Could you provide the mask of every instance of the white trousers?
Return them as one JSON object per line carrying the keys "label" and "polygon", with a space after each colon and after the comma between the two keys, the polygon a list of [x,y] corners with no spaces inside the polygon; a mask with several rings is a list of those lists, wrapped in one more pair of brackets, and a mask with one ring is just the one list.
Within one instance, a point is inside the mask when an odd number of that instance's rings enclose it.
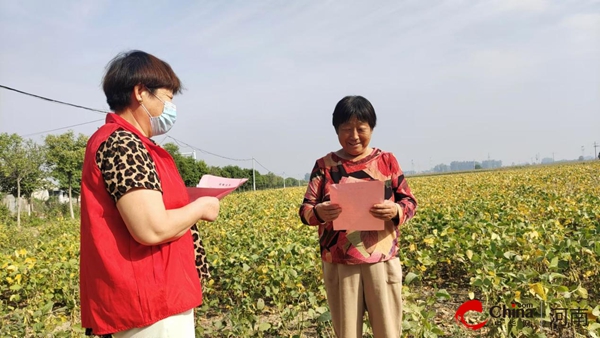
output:
{"label": "white trousers", "polygon": [[182,313],[168,317],[153,324],[142,328],[136,328],[112,334],[114,338],[195,338],[194,314],[193,309],[191,309]]}

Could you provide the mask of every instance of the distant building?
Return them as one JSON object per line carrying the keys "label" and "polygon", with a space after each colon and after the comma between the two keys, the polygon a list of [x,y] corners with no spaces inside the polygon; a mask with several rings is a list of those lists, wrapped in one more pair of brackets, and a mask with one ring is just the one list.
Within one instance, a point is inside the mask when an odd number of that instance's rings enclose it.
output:
{"label": "distant building", "polygon": [[494,169],[502,167],[502,160],[486,160],[481,162],[473,161],[451,161],[450,165],[444,164],[439,164],[434,167],[431,171],[436,173],[440,173],[458,171],[467,171],[477,169]]}
{"label": "distant building", "polygon": [[[46,201],[50,199],[50,197],[56,197],[59,203],[62,204],[68,203],[69,201],[68,193],[57,189],[51,190],[42,190],[36,191],[31,194],[31,197],[42,201]],[[11,194],[4,196],[0,202],[8,208],[11,213],[16,213],[18,205],[16,197]],[[22,212],[31,212],[29,200],[25,197],[21,197],[21,201],[20,206]],[[80,203],[80,197],[76,195],[73,198],[73,202],[76,204]]]}
{"label": "distant building", "polygon": [[500,160],[486,160],[481,163],[481,167],[484,169],[493,169],[502,167],[502,161]]}
{"label": "distant building", "polygon": [[[37,199],[39,200],[46,201],[51,197],[56,197],[59,203],[63,204],[64,203],[68,203],[69,201],[68,193],[62,190],[57,189],[54,189],[50,190],[42,190],[36,191],[32,193],[32,197]],[[78,196],[74,196],[76,201]]]}

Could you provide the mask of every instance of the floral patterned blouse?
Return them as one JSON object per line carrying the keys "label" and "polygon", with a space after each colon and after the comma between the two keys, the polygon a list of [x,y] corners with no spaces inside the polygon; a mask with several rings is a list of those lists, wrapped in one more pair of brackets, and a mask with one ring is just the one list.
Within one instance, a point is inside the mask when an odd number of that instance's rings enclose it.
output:
{"label": "floral patterned blouse", "polygon": [[[410,189],[402,171],[396,159],[393,154],[374,148],[371,154],[366,157],[355,162],[341,158],[332,152],[317,160],[312,172],[307,190],[299,212],[300,217],[303,223],[309,225],[318,225],[321,255],[323,261],[331,263],[351,264],[375,263],[388,260],[397,256],[398,250],[399,225],[403,224],[414,216],[417,206],[417,202]],[[385,198],[398,203],[401,211],[398,218],[385,222],[384,230],[378,231],[359,231],[333,230],[333,222],[321,223],[314,213],[314,206],[321,202],[330,201],[330,185],[344,182],[362,180],[368,181],[377,180],[385,182]]]}

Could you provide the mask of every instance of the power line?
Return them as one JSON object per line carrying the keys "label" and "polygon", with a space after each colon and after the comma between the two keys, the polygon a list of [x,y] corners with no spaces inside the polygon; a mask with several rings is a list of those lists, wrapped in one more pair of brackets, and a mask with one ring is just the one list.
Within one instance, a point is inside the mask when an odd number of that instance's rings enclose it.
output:
{"label": "power line", "polygon": [[69,128],[79,126],[93,123],[103,121],[106,119],[99,119],[97,120],[91,121],[73,125],[68,126],[40,132],[23,135],[20,136],[25,137],[27,137],[36,135],[43,134],[51,132]]}
{"label": "power line", "polygon": [[[100,110],[70,103],[45,97],[27,92],[16,89],[8,86],[0,85],[0,88],[2,88],[22,94],[47,101],[77,108],[91,111],[104,114],[111,113],[108,111]],[[175,141],[178,145],[182,146],[183,145],[201,152],[202,153],[233,161],[254,161],[260,165],[264,169],[268,172],[272,172],[254,158],[238,159],[220,155],[194,146],[167,135],[162,141],[161,144],[165,141],[167,137]],[[96,120],[82,123],[49,130],[23,135],[22,137],[32,136],[51,132],[87,124],[103,121],[105,119]]]}
{"label": "power line", "polygon": [[255,159],[253,160],[260,165],[260,166],[266,170],[268,171],[266,172],[273,172],[264,166],[259,162]]}
{"label": "power line", "polygon": [[180,146],[184,146],[200,151],[200,152],[221,158],[234,161],[253,161],[255,162],[268,172],[273,172],[267,168],[254,158],[238,159],[225,156],[210,152],[194,146],[180,140],[176,139],[175,138],[171,136],[166,136],[169,138],[173,140]]}
{"label": "power line", "polygon": [[207,154],[221,158],[234,161],[252,161],[252,158],[244,159],[231,158],[231,157],[224,156],[214,153],[208,151],[194,146],[187,143],[174,138],[171,136],[166,136],[169,138],[175,141],[178,145],[182,146],[183,145],[201,152]]}
{"label": "power line", "polygon": [[1,85],[0,84],[0,88],[2,88],[19,93],[25,95],[40,99],[51,102],[65,105],[74,107],[99,113],[101,113],[105,114],[109,113],[108,111],[100,110],[83,106],[78,105],[49,98],[30,93],[15,89],[7,86]]}
{"label": "power line", "polygon": [[166,136],[162,139],[162,141],[157,144],[162,145],[165,141],[167,139],[168,135],[164,135]]}

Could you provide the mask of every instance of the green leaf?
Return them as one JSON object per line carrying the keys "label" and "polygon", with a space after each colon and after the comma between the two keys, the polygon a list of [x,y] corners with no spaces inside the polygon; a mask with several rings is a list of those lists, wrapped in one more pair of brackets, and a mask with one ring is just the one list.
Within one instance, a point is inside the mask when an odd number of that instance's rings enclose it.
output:
{"label": "green leaf", "polygon": [[549,281],[551,282],[554,280],[552,279],[559,278],[566,278],[566,276],[562,274],[558,273],[551,273],[549,276]]}
{"label": "green leaf", "polygon": [[554,257],[551,261],[550,266],[550,268],[554,268],[558,267],[558,263],[559,261],[558,257]]}
{"label": "green leaf", "polygon": [[324,307],[318,307],[314,310],[320,314],[323,314],[327,312],[328,310],[328,308],[323,306]]}
{"label": "green leaf", "polygon": [[331,314],[328,310],[327,312],[323,313],[318,317],[317,321],[320,322],[326,322],[331,321]]}
{"label": "green leaf", "polygon": [[444,289],[439,289],[435,294],[436,297],[439,298],[443,298],[447,300],[451,299],[451,295]]}
{"label": "green leaf", "polygon": [[263,310],[265,306],[264,300],[261,298],[259,298],[257,302],[257,309],[259,310]]}
{"label": "green leaf", "polygon": [[416,278],[418,278],[418,276],[414,273],[410,272],[406,275],[404,284],[407,285],[408,285]]}
{"label": "green leaf", "polygon": [[259,326],[259,330],[262,332],[269,330],[271,328],[271,324],[266,322],[262,322]]}
{"label": "green leaf", "polygon": [[53,307],[54,303],[55,302],[50,301],[39,310],[43,313],[47,313],[51,311]]}
{"label": "green leaf", "polygon": [[445,335],[445,332],[436,326],[431,329],[431,330],[433,333],[441,336]]}
{"label": "green leaf", "polygon": [[588,331],[594,331],[598,329],[600,329],[600,323],[593,323],[587,327]]}

